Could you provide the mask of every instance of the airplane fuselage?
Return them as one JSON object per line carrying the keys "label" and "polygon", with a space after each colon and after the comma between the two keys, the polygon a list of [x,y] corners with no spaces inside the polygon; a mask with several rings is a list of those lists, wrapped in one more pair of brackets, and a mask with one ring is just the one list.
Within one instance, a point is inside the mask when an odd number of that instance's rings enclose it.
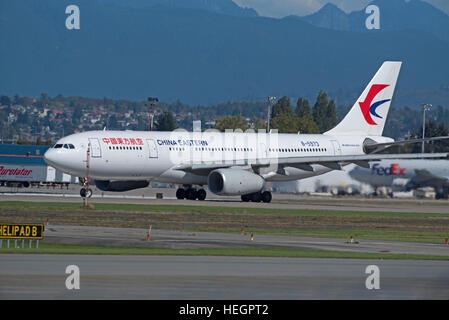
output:
{"label": "airplane fuselage", "polygon": [[[75,134],[62,138],[45,154],[46,162],[66,173],[83,177],[87,177],[87,151],[90,144],[89,167],[89,177],[101,180],[150,180],[164,182],[202,185],[207,183],[207,176],[172,169],[178,164],[227,161],[235,161],[236,165],[249,165],[254,161],[262,161],[266,159],[294,157],[347,155],[356,155],[363,154],[363,142],[367,136],[342,136],[338,137],[318,134],[292,134],[193,132],[179,131],[171,132],[119,131],[92,131]],[[284,166],[281,172],[270,167],[259,173],[268,181],[282,181],[302,179],[332,171],[328,167],[313,163],[313,171]],[[382,137],[370,137],[374,139],[384,141],[392,139]]]}

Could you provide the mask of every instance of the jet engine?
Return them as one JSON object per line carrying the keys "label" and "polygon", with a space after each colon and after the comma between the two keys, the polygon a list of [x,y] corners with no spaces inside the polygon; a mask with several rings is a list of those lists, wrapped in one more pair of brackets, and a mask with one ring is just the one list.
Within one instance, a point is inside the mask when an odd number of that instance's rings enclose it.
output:
{"label": "jet engine", "polygon": [[103,191],[107,191],[120,192],[132,190],[142,188],[148,187],[149,183],[149,182],[144,180],[132,181],[122,181],[116,180],[118,181],[100,180],[95,180],[95,184],[97,188]]}
{"label": "jet engine", "polygon": [[242,195],[249,194],[261,191],[265,184],[265,180],[260,176],[251,172],[239,169],[217,169],[209,173],[208,180],[208,186],[211,192],[218,195]]}

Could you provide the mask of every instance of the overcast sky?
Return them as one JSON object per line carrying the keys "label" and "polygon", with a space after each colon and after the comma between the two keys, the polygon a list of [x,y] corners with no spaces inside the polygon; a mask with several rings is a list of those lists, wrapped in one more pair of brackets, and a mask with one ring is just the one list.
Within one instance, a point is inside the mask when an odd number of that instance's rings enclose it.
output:
{"label": "overcast sky", "polygon": [[[373,0],[232,0],[240,6],[254,8],[261,16],[276,17],[282,17],[293,14],[301,16],[309,14],[317,11],[325,4],[329,2],[334,3],[344,11],[349,12],[356,10],[360,10]],[[449,0],[423,0],[428,2],[449,14]]]}

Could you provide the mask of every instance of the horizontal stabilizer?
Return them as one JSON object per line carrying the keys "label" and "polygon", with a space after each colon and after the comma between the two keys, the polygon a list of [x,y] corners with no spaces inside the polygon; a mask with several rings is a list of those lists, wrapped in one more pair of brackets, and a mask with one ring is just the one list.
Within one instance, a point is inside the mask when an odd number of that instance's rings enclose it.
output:
{"label": "horizontal stabilizer", "polygon": [[449,136],[438,136],[440,137],[435,137],[418,139],[414,139],[398,141],[393,142],[381,143],[377,143],[369,138],[364,141],[363,146],[365,152],[370,154],[379,152],[393,146],[409,144],[415,143],[419,143],[433,141],[438,141],[445,140],[449,139]]}

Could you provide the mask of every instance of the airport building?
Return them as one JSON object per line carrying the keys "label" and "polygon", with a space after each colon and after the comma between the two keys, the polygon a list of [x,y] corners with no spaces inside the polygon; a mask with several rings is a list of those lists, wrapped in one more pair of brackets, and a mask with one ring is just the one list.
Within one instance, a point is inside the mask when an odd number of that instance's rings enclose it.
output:
{"label": "airport building", "polygon": [[0,144],[0,185],[5,186],[11,186],[28,187],[32,185],[45,184],[66,184],[78,182],[78,177],[73,177],[62,172],[46,164],[43,157],[44,154],[51,146],[30,145]]}

